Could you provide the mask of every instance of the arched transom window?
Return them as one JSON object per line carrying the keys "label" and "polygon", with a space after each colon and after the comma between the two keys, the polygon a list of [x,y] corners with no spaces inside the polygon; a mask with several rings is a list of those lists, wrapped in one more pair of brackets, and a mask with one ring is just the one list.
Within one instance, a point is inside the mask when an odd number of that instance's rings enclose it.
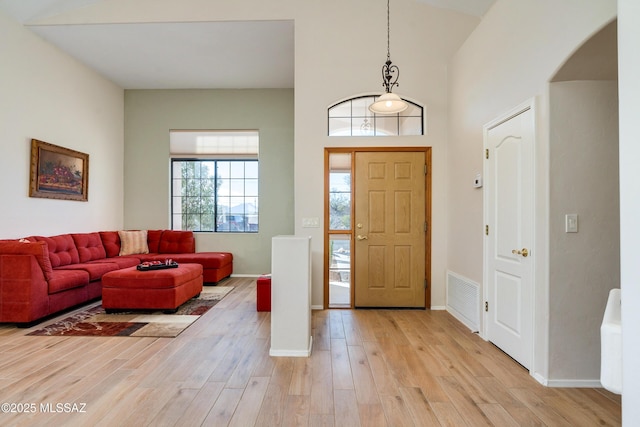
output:
{"label": "arched transom window", "polygon": [[423,107],[405,99],[409,107],[400,113],[391,115],[381,115],[372,113],[368,107],[374,102],[378,95],[364,95],[342,101],[333,105],[328,108],[328,136],[391,136],[414,135],[424,135],[424,122]]}

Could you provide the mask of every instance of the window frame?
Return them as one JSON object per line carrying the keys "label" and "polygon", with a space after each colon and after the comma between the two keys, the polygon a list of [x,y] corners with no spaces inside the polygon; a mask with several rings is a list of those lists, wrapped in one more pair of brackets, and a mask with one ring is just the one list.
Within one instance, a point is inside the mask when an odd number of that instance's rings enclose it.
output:
{"label": "window frame", "polygon": [[[253,234],[259,233],[260,215],[259,201],[260,197],[259,192],[259,158],[222,158],[208,156],[196,157],[172,156],[170,159],[170,178],[171,182],[170,189],[170,221],[172,230],[184,230],[181,223],[179,228],[176,228],[176,216],[180,215],[182,218],[183,212],[177,213],[174,210],[174,199],[184,197],[182,194],[174,195],[175,183],[178,180],[182,181],[182,177],[175,177],[175,162],[184,162],[213,163],[214,174],[212,179],[216,182],[220,179],[218,173],[218,162],[229,162],[256,163],[258,170],[256,178],[247,178],[243,175],[242,181],[249,179],[256,179],[258,187],[256,196],[250,196],[256,198],[256,224],[256,230],[247,229],[250,224],[248,221],[241,230],[223,230],[219,229],[218,219],[221,214],[218,209],[220,197],[228,197],[219,195],[219,186],[216,184],[213,191],[213,229],[209,230],[205,229],[193,230],[189,230],[194,232],[211,233],[230,233]],[[245,205],[247,196],[243,193],[242,197]],[[243,212],[246,222],[248,216],[247,212]],[[205,212],[200,211],[197,215],[201,215]],[[223,178],[226,179],[235,179],[233,178]],[[229,206],[230,211],[232,206]],[[228,215],[231,216],[231,211]]]}
{"label": "window frame", "polygon": [[[402,98],[410,107],[406,110],[399,113],[388,115],[375,114],[371,112],[366,107],[364,115],[358,114],[354,114],[354,102],[363,101],[367,106],[367,98],[370,98],[370,103],[373,103],[380,94],[364,94],[340,101],[329,106],[327,110],[327,135],[331,137],[374,137],[397,136],[421,136],[425,135],[424,107],[410,100]],[[332,134],[332,119],[342,119],[350,121],[349,134]],[[365,121],[371,119],[372,134],[354,134],[354,121],[363,119]],[[411,127],[405,124],[404,120],[419,118],[420,128],[418,133],[407,132]],[[396,133],[383,132],[384,127],[378,126],[378,122],[395,121]],[[350,113],[347,115],[332,115],[332,112],[335,108],[343,106],[349,102],[349,109]],[[411,113],[412,112],[419,112],[419,114]]]}

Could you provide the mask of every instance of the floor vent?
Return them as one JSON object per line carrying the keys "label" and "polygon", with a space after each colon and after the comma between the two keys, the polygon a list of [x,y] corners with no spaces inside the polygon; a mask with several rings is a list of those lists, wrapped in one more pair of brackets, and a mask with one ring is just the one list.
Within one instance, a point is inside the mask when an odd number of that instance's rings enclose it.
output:
{"label": "floor vent", "polygon": [[446,310],[472,330],[472,332],[478,332],[480,328],[480,314],[481,310],[480,297],[480,286],[476,283],[468,279],[458,275],[450,271],[447,272],[446,295]]}

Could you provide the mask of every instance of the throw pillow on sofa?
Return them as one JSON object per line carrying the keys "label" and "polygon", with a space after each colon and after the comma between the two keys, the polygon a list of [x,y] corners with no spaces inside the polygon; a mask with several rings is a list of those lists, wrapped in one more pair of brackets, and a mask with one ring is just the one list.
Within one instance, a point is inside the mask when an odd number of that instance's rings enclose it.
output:
{"label": "throw pillow on sofa", "polygon": [[147,230],[139,230],[137,231],[118,231],[121,243],[119,255],[148,254],[149,250],[147,240]]}

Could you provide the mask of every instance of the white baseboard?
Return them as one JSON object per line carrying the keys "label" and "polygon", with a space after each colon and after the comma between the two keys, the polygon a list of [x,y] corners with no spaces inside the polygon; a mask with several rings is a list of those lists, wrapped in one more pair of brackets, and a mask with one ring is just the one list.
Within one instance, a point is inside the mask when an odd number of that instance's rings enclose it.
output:
{"label": "white baseboard", "polygon": [[566,379],[568,380],[547,380],[546,386],[554,388],[602,388],[600,380],[572,380]]}
{"label": "white baseboard", "polygon": [[287,350],[269,349],[269,355],[275,357],[310,357],[312,350],[313,337],[310,337],[308,350]]}
{"label": "white baseboard", "polygon": [[433,306],[429,309],[434,311],[438,310],[440,311],[442,310],[446,310],[446,307],[444,306]]}
{"label": "white baseboard", "polygon": [[257,278],[263,275],[261,274],[231,274],[230,278],[231,277],[238,277]]}
{"label": "white baseboard", "polygon": [[313,310],[324,310],[324,306],[322,305],[312,305],[311,308]]}

